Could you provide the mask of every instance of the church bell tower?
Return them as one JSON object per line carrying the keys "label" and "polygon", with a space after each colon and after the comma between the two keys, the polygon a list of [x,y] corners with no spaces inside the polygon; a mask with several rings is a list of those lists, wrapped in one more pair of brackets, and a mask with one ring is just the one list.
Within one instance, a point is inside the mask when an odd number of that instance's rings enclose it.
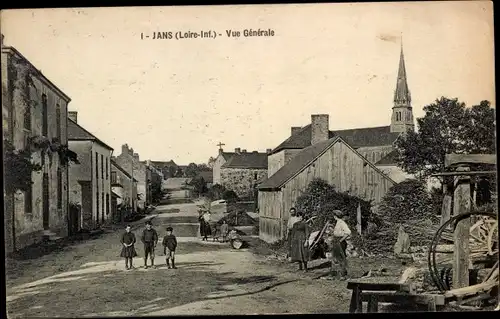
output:
{"label": "church bell tower", "polygon": [[402,41],[401,43],[401,49],[397,82],[394,94],[394,105],[392,109],[393,110],[391,119],[390,132],[404,132],[415,129],[414,120],[411,103],[411,95],[408,88]]}

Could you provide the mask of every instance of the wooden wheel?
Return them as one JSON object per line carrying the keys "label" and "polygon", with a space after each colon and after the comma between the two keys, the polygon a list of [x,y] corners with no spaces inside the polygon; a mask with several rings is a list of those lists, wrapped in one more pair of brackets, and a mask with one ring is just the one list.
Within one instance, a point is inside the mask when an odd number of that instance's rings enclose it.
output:
{"label": "wooden wheel", "polygon": [[498,257],[498,222],[496,213],[476,212],[470,212],[452,218],[441,226],[437,232],[429,248],[429,253],[428,257],[430,274],[435,284],[439,290],[443,292],[451,289],[453,261],[453,255],[455,247],[454,242],[454,230],[457,223],[467,218],[470,218],[471,224],[469,235],[469,268],[475,271],[489,273],[496,269],[493,265]]}

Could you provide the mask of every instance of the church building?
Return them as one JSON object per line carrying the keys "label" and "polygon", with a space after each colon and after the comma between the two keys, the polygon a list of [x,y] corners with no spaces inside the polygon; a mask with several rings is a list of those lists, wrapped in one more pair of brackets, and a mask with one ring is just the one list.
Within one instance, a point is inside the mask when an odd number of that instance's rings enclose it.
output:
{"label": "church building", "polygon": [[[333,131],[329,129],[329,116],[325,114],[311,114],[311,123],[303,127],[292,127],[290,136],[268,154],[268,179],[259,185],[258,202],[260,217],[260,238],[268,242],[276,241],[283,238],[290,208],[294,206],[297,199],[310,182],[316,178],[320,178],[337,187],[338,191],[347,191],[366,200],[372,200],[375,208],[389,189],[397,182],[388,174],[384,173],[383,168],[389,166],[395,171],[392,165],[394,161],[394,142],[408,130],[414,130],[414,120],[410,92],[408,88],[403,48],[401,47],[398,73],[390,124],[386,126],[349,129]],[[378,161],[384,165],[378,166]]]}

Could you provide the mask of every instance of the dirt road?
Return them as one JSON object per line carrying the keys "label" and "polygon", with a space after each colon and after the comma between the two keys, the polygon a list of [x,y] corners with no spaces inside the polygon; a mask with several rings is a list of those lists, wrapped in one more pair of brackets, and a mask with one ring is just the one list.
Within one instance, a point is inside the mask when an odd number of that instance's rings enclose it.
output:
{"label": "dirt road", "polygon": [[[67,317],[98,316],[221,314],[318,313],[347,312],[350,295],[343,282],[314,279],[326,271],[319,266],[308,273],[299,273],[295,266],[253,254],[247,250],[232,250],[228,244],[203,243],[193,238],[191,230],[186,230],[185,237],[180,238],[176,261],[178,270],[166,269],[163,255],[156,258],[157,269],[147,269],[140,268],[130,271],[124,270],[124,261],[119,258],[120,247],[119,242],[120,231],[106,233],[99,238],[75,245],[58,252],[32,260],[17,261],[16,267],[10,267],[7,279],[7,307],[10,318],[29,317],[63,316]],[[161,237],[167,225],[174,225],[179,222],[189,224],[195,211],[195,204],[181,204],[174,206],[159,207],[158,216],[152,220]],[[350,262],[355,276],[359,276],[367,269],[366,260],[358,260]],[[134,260],[136,268],[142,266],[143,248],[138,244],[139,257]],[[142,223],[134,231],[138,236],[142,230]],[[377,267],[372,263],[370,267]]]}

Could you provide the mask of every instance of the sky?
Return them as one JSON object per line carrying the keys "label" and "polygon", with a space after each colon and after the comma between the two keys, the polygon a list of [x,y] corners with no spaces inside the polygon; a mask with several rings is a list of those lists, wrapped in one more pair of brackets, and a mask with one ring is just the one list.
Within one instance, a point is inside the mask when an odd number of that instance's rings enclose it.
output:
{"label": "sky", "polygon": [[[415,118],[423,115],[422,107],[442,96],[457,98],[470,106],[486,99],[494,103],[493,5],[488,1],[434,2],[223,6],[48,9],[5,10],[1,14],[1,28],[5,44],[16,48],[72,99],[67,109],[78,112],[78,123],[115,149],[113,154],[118,156],[125,142],[139,153],[141,160],[174,160],[177,164],[206,163],[210,156],[217,156],[220,141],[228,151],[237,148],[262,151],[275,147],[290,135],[290,127],[310,124],[312,114],[330,114],[330,130],[389,125],[398,68],[402,35],[407,74]],[[217,38],[151,39],[153,32],[196,32],[215,31]],[[273,37],[226,37],[226,30],[260,29],[274,31]],[[151,37],[141,39],[141,33]]]}

